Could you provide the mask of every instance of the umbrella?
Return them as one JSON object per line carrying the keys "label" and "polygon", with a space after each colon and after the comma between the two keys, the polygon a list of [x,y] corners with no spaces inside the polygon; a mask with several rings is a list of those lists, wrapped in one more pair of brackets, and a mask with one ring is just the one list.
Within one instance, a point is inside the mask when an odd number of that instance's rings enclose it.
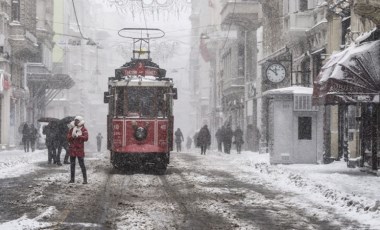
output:
{"label": "umbrella", "polygon": [[42,117],[40,118],[36,121],[41,122],[52,122],[57,121],[55,122],[61,121],[57,118],[47,117]]}
{"label": "umbrella", "polygon": [[63,118],[60,120],[58,121],[62,124],[68,124],[74,120],[75,116],[68,116],[64,118]]}

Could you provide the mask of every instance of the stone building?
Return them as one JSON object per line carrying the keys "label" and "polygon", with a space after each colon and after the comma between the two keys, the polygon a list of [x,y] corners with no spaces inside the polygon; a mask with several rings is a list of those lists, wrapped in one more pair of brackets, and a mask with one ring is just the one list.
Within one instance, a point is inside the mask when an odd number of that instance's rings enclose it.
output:
{"label": "stone building", "polygon": [[[275,144],[274,121],[273,109],[274,103],[273,98],[270,93],[265,93],[272,90],[297,86],[311,88],[314,79],[318,74],[321,67],[325,52],[327,40],[327,23],[326,14],[327,8],[324,6],[323,1],[309,1],[299,0],[295,1],[285,0],[271,0],[267,1],[261,1],[263,13],[263,58],[257,62],[261,71],[261,87],[258,91],[258,96],[260,103],[258,107],[262,110],[258,122],[261,136],[260,151],[273,153]],[[297,112],[319,113],[311,104],[311,93],[306,95],[292,96],[293,103],[291,107],[296,108],[297,99],[302,98],[302,109],[298,108]],[[297,130],[288,130],[287,136],[298,136],[294,140],[306,142],[319,142],[322,138],[322,133],[315,129],[312,115],[308,125],[317,133],[310,139],[305,140]],[[299,114],[298,122],[294,123],[295,126],[303,125],[303,117]],[[320,156],[322,155],[322,149],[316,148],[314,154]]]}
{"label": "stone building", "polygon": [[[344,158],[350,167],[358,162],[360,166],[370,165],[373,170],[377,170],[379,164],[376,147],[378,141],[376,135],[379,130],[372,128],[377,126],[372,116],[376,116],[378,104],[374,97],[371,88],[374,84],[367,85],[361,90],[357,90],[363,80],[376,79],[379,71],[374,63],[379,63],[379,55],[374,53],[378,48],[365,49],[376,45],[380,37],[379,26],[379,3],[375,1],[361,1],[343,2],[330,0],[328,4],[329,13],[327,18],[329,30],[327,52],[329,59],[321,72],[321,76],[315,84],[314,89],[317,101],[325,105],[324,146],[326,155],[334,159]],[[338,65],[342,67],[328,76],[326,70]],[[319,79],[323,79],[331,85],[321,91],[325,84]],[[342,60],[351,60],[349,65]],[[337,77],[343,79],[334,81]],[[347,71],[355,68],[354,72]],[[340,77],[343,72],[345,77]],[[327,91],[330,96],[325,96]]]}
{"label": "stone building", "polygon": [[1,2],[1,11],[0,15],[1,23],[0,43],[1,47],[0,51],[2,55],[0,59],[1,85],[0,89],[1,93],[1,119],[0,123],[1,127],[1,135],[0,139],[2,148],[12,148],[17,146],[20,142],[21,138],[20,127],[25,123],[37,125],[36,123],[39,118],[45,115],[46,106],[55,96],[57,91],[65,87],[71,87],[73,84],[72,80],[66,75],[56,75],[53,73],[52,58],[52,51],[54,44],[52,39],[53,35],[53,0],[5,0]]}
{"label": "stone building", "polygon": [[257,122],[256,76],[257,72],[256,68],[257,58],[257,29],[261,26],[262,14],[261,4],[257,1],[245,1],[242,0],[233,2],[229,1],[224,3],[221,13],[222,28],[228,33],[232,31],[236,32],[236,39],[228,39],[227,37],[220,50],[222,97],[222,109],[225,122],[229,122],[234,130],[238,125],[244,130],[245,138],[245,148],[252,151],[258,149]]}

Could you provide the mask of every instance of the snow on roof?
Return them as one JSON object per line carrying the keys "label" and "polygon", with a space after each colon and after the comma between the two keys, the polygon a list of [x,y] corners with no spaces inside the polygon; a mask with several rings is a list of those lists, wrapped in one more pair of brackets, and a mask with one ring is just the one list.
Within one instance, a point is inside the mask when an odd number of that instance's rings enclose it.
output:
{"label": "snow on roof", "polygon": [[281,88],[269,90],[263,93],[263,95],[267,95],[282,94],[307,94],[312,95],[313,91],[313,88],[309,87],[296,86],[293,86],[289,87]]}
{"label": "snow on roof", "polygon": [[372,30],[365,32],[355,39],[355,43],[358,44],[359,44],[371,36],[374,31],[377,30],[377,27],[374,27]]}
{"label": "snow on roof", "polygon": [[[325,65],[322,67],[323,73],[321,79],[318,81],[321,83],[326,81],[330,78],[339,79],[344,79],[344,73],[341,67],[339,66],[347,66],[351,60],[353,56],[359,53],[361,53],[365,51],[371,52],[375,52],[380,43],[379,44],[380,41],[374,41],[370,42],[366,42],[359,45],[353,43],[349,47],[342,51],[338,53],[332,55]],[[376,60],[372,60],[376,62],[376,63],[379,62],[379,59]]]}

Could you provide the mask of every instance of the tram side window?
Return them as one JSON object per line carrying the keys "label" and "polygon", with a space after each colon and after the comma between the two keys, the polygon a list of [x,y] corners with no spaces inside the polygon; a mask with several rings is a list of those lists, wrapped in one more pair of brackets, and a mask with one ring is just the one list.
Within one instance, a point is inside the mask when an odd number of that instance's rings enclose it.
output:
{"label": "tram side window", "polygon": [[158,114],[157,112],[158,117],[167,117],[167,101],[164,100],[164,96],[166,92],[166,90],[164,89],[159,89],[157,93],[157,108]]}
{"label": "tram side window", "polygon": [[117,88],[115,93],[116,107],[115,115],[118,116],[123,116],[124,114],[124,89],[122,88]]}

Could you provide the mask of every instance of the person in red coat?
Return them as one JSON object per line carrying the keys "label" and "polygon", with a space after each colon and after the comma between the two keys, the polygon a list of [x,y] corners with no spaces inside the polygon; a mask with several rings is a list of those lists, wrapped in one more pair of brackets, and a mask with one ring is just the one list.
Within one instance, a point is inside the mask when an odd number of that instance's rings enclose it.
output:
{"label": "person in red coat", "polygon": [[78,157],[78,161],[82,171],[83,177],[83,184],[87,184],[87,179],[86,168],[84,162],[84,155],[85,157],[84,148],[84,144],[88,139],[88,132],[84,125],[85,122],[82,116],[76,116],[73,123],[71,123],[73,127],[68,131],[67,137],[69,144],[70,164],[71,174],[71,178],[69,182],[70,183],[74,183],[75,181],[75,162]]}

